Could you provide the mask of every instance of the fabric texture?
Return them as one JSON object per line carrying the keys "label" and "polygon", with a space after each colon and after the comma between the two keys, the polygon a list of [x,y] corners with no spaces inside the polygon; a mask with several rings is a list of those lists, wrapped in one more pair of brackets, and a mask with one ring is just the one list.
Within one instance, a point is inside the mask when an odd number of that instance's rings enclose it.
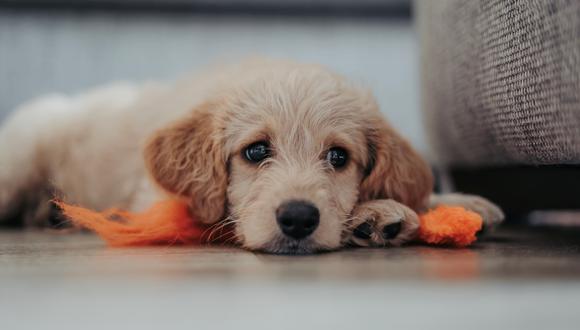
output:
{"label": "fabric texture", "polygon": [[466,166],[558,164],[580,164],[580,1],[574,0],[421,0],[416,2],[416,11],[421,40],[423,107],[430,139],[436,159],[445,165]]}

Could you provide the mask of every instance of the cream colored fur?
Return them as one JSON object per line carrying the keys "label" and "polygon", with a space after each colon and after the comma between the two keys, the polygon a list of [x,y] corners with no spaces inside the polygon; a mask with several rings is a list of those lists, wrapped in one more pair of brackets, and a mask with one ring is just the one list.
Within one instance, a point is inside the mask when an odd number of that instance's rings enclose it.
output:
{"label": "cream colored fur", "polygon": [[[173,84],[147,83],[142,85],[116,84],[71,97],[61,95],[47,96],[22,106],[4,123],[0,133],[0,219],[24,200],[35,200],[38,204],[26,219],[28,223],[42,223],[47,217],[46,201],[52,191],[71,201],[97,210],[114,206],[130,210],[141,210],[154,201],[172,196],[186,201],[197,218],[211,225],[226,220],[235,224],[235,234],[240,244],[246,248],[270,252],[301,253],[336,249],[349,242],[362,246],[398,245],[412,239],[417,226],[416,212],[428,207],[432,183],[431,173],[427,165],[405,141],[383,119],[370,92],[317,65],[261,59],[221,67]],[[305,199],[316,205],[320,212],[320,225],[310,237],[299,242],[291,242],[280,233],[274,216],[277,206],[290,199]],[[394,240],[351,240],[351,230],[363,221],[371,222],[378,233],[387,222],[404,221],[402,233]],[[260,140],[268,141],[273,149],[273,156],[258,166],[243,159],[243,148]],[[335,170],[325,160],[325,152],[336,145],[349,152],[349,162],[344,169]],[[485,200],[481,210],[489,224],[503,220],[501,212],[487,212],[495,206]],[[470,206],[474,197],[462,195],[452,202]],[[30,198],[43,193],[44,198]]]}

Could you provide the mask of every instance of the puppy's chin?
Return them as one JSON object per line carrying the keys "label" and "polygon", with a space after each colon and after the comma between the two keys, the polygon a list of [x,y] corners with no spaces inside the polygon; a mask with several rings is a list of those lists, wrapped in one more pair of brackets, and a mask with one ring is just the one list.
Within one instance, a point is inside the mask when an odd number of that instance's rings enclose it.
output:
{"label": "puppy's chin", "polygon": [[283,236],[279,236],[274,239],[260,247],[256,248],[249,248],[260,252],[272,254],[293,255],[304,255],[318,253],[330,250],[329,248],[321,246],[322,245],[316,243],[313,239],[307,239],[299,240],[291,239]]}

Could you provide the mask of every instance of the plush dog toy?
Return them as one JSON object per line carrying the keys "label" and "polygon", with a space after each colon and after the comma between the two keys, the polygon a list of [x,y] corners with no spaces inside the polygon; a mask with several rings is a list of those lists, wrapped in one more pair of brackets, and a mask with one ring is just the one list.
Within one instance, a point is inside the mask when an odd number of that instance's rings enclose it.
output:
{"label": "plush dog toy", "polygon": [[[158,245],[187,244],[222,243],[232,239],[232,231],[222,227],[217,236],[205,235],[209,228],[192,218],[185,203],[174,200],[168,200],[156,203],[147,210],[141,213],[133,213],[115,209],[99,212],[73,205],[60,201],[54,201],[65,215],[75,224],[95,232],[111,246],[135,246]],[[476,234],[482,227],[483,222],[480,215],[460,207],[446,206],[440,206],[420,216],[420,224],[417,239],[422,242],[433,245],[441,245],[453,247],[465,247],[476,241]]]}

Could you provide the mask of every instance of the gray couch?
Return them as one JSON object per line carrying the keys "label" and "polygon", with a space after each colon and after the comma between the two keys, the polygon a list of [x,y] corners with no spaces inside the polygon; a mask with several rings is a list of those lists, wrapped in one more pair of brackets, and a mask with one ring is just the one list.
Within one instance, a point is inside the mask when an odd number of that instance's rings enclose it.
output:
{"label": "gray couch", "polygon": [[580,164],[580,1],[550,0],[435,0],[417,1],[416,10],[421,37],[423,76],[423,104],[433,147],[440,162],[449,166],[475,166],[561,164]]}
{"label": "gray couch", "polygon": [[580,0],[421,0],[416,2],[417,23],[421,38],[422,100],[433,157],[448,180],[443,180],[451,189],[488,196],[514,214],[523,214],[535,209],[561,209],[580,208],[580,93]]}

